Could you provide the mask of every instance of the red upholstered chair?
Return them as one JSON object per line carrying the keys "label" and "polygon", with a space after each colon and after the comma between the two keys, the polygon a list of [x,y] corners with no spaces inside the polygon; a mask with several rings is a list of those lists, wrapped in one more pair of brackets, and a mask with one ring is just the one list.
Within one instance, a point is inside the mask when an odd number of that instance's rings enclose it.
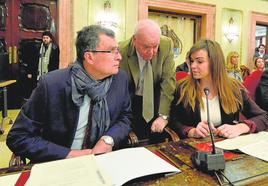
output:
{"label": "red upholstered chair", "polygon": [[180,71],[176,72],[176,81],[180,80],[184,78],[188,75],[188,72],[183,71]]}
{"label": "red upholstered chair", "polygon": [[248,93],[249,97],[255,101],[255,92],[258,85],[261,77],[262,75],[262,71],[257,70],[253,72],[247,77],[246,77],[243,83],[243,84],[248,91]]}
{"label": "red upholstered chair", "polygon": [[[255,92],[260,80],[260,79],[262,75],[262,71],[257,70],[255,71],[254,71],[248,76],[244,79],[243,84],[248,91],[248,95],[251,99],[255,101]],[[240,118],[241,121],[246,119],[244,115],[243,116],[241,113]]]}

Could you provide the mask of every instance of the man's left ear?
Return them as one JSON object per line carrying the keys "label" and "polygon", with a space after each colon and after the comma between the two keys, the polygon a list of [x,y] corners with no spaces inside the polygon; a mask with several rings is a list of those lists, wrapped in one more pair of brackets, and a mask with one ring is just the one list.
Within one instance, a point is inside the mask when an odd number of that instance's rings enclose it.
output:
{"label": "man's left ear", "polygon": [[94,63],[93,56],[91,52],[86,52],[85,51],[84,56],[85,61],[90,62],[88,63],[93,64]]}

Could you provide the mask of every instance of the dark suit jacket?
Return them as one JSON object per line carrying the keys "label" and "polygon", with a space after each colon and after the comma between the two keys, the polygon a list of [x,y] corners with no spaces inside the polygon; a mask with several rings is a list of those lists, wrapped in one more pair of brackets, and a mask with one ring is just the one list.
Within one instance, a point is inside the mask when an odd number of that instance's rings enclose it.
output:
{"label": "dark suit jacket", "polygon": [[[170,38],[164,37],[166,36],[161,36],[157,54],[152,60],[152,66],[154,86],[154,103],[155,109],[154,107],[155,114],[161,113],[162,114],[169,115],[170,105],[173,99],[173,93],[175,89],[175,63],[173,59],[174,58],[173,53],[173,46]],[[121,42],[119,47],[121,55],[122,55],[122,59],[120,63],[120,67],[127,72],[129,79],[129,88],[131,97],[135,96],[135,93],[140,74],[138,59],[136,51],[134,47],[131,39]]]}
{"label": "dark suit jacket", "polygon": [[256,102],[260,107],[268,112],[268,69],[267,69],[263,71],[262,75],[256,90],[255,94],[255,98]]}
{"label": "dark suit jacket", "polygon": [[[235,113],[228,114],[224,112],[223,108],[222,108],[220,103],[220,105],[222,124],[235,124],[234,120],[235,121],[239,121],[239,113],[241,112],[247,119],[242,122],[246,123],[250,128],[250,132],[256,132],[265,130],[268,126],[268,116],[266,112],[258,107],[254,101],[249,98],[245,90],[242,90],[243,102],[243,109]],[[196,102],[196,107],[194,113],[190,106],[184,107],[183,103],[176,104],[180,96],[179,91],[176,91],[172,105],[170,116],[170,125],[182,138],[186,138],[190,129],[196,127],[201,120],[199,104],[200,103]]]}
{"label": "dark suit jacket", "polygon": [[[27,158],[34,162],[38,162],[47,161],[65,158],[70,151],[78,123],[79,109],[73,102],[71,96],[71,72],[70,68],[65,68],[67,69],[58,70],[47,73],[41,77],[37,87],[26,104],[22,108],[18,116],[7,137],[7,146],[16,154]],[[130,100],[128,92],[128,83],[126,73],[120,70],[118,74],[113,76],[113,80],[110,88],[107,94],[107,100],[110,116],[110,129],[102,135],[109,135],[114,139],[115,147],[118,147],[121,142],[125,139],[130,131],[130,125],[131,113]]]}
{"label": "dark suit jacket", "polygon": [[58,46],[54,43],[52,43],[52,48],[50,58],[49,60],[48,71],[52,71],[58,69],[59,69],[59,59],[60,51]]}

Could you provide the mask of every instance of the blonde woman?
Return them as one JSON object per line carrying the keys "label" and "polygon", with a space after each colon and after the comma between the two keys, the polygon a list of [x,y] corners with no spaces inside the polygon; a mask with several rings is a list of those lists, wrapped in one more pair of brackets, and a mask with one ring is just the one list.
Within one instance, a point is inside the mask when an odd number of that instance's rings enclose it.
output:
{"label": "blonde woman", "polygon": [[[204,90],[205,88],[209,88],[209,96],[208,94],[210,113],[210,120],[213,125],[213,131],[226,138],[233,138],[245,133],[258,132],[266,129],[268,125],[268,117],[265,111],[259,108],[248,96],[244,88],[239,81],[237,81],[227,75],[224,60],[224,56],[221,47],[217,42],[209,40],[201,40],[192,47],[189,54],[190,58],[190,75],[178,82],[177,88],[171,109],[170,118],[170,124],[182,138],[188,137],[201,138],[208,136],[209,132],[207,117],[206,102]],[[240,111],[247,119],[239,122],[239,115]]]}
{"label": "blonde woman", "polygon": [[229,76],[234,78],[241,82],[243,81],[240,68],[238,63],[239,55],[237,52],[233,51],[229,53],[227,57],[227,64],[226,69],[227,67],[227,72]]}

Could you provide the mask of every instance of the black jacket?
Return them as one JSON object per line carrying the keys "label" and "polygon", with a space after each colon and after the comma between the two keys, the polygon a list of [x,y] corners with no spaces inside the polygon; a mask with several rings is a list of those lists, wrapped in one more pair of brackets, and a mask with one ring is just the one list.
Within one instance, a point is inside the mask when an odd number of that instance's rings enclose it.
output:
{"label": "black jacket", "polygon": [[268,112],[268,69],[264,70],[261,78],[257,87],[255,94],[255,100],[258,105],[263,109]]}

